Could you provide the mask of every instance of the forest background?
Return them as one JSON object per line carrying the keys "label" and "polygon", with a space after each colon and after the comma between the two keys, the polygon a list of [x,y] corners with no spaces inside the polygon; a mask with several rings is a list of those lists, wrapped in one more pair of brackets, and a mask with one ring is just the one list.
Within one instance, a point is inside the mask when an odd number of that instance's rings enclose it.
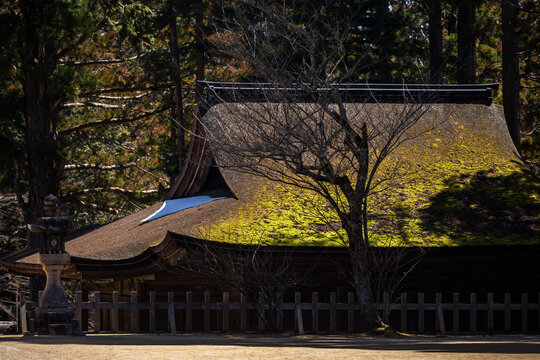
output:
{"label": "forest background", "polygon": [[[63,213],[70,215],[80,228],[97,226],[127,215],[163,198],[184,164],[196,105],[202,101],[202,89],[195,84],[197,80],[226,81],[261,81],[241,59],[229,58],[220,50],[228,39],[223,34],[223,15],[250,1],[186,0],[149,1],[91,0],[6,0],[0,6],[0,203],[0,253],[36,243],[27,233],[26,226],[40,216],[42,198],[51,192],[58,195]],[[352,80],[362,83],[502,83],[493,101],[503,106],[513,139],[530,171],[538,173],[540,157],[539,80],[540,8],[537,0],[418,0],[357,0],[353,1],[299,0],[280,2],[294,12],[308,6],[327,16],[349,18],[351,26],[347,43],[350,59],[361,59]],[[254,20],[253,31],[260,31],[262,25]]]}

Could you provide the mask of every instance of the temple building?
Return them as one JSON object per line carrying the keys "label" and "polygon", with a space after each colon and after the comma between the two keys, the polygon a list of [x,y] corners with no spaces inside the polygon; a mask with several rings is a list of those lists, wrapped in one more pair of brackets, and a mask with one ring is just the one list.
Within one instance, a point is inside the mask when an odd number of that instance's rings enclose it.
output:
{"label": "temple building", "polygon": [[[540,254],[540,231],[538,225],[538,200],[513,208],[503,209],[509,198],[527,201],[527,196],[504,187],[514,180],[516,185],[527,181],[508,131],[501,109],[491,103],[494,85],[364,85],[349,85],[339,89],[346,109],[356,123],[364,121],[370,126],[384,126],[380,119],[390,120],[401,115],[408,106],[416,106],[423,114],[411,129],[407,129],[408,139],[391,153],[379,171],[393,182],[391,190],[374,193],[369,223],[373,244],[388,252],[397,247],[411,249],[406,256],[414,258],[418,247],[427,251],[420,262],[402,284],[404,291],[537,291],[532,284],[540,284],[540,275],[535,262]],[[308,191],[300,190],[289,184],[254,175],[229,165],[228,153],[216,146],[228,134],[218,128],[224,123],[232,124],[244,112],[257,112],[263,121],[280,103],[268,99],[268,88],[257,84],[206,83],[207,101],[194,127],[186,164],[165,201],[88,232],[76,234],[66,241],[65,247],[71,256],[71,263],[62,275],[64,279],[77,281],[85,294],[99,289],[103,300],[109,298],[114,290],[120,291],[121,298],[128,299],[133,289],[143,297],[156,290],[158,297],[166,298],[168,291],[230,291],[234,297],[235,287],[211,271],[205,274],[195,271],[197,256],[224,254],[222,266],[228,266],[229,253],[252,254],[255,250],[267,251],[270,257],[293,263],[296,271],[312,273],[297,286],[302,289],[332,289],[344,293],[350,288],[343,274],[350,260],[346,249],[339,245],[339,237],[343,232],[335,215]],[[32,277],[45,276],[37,260],[37,249],[28,249],[3,257],[0,264],[15,273]],[[310,98],[299,92],[295,100],[309,111]],[[292,89],[269,89],[283,93]],[[259,250],[260,245],[270,245],[266,250]],[[395,163],[403,166],[396,171]]]}

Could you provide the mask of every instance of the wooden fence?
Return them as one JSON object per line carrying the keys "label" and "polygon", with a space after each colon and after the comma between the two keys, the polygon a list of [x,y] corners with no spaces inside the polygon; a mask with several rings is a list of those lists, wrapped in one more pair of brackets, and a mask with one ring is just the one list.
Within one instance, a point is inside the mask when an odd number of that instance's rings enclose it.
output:
{"label": "wooden fence", "polygon": [[[180,321],[181,331],[190,332],[194,331],[194,312],[198,311],[198,328],[205,332],[216,331],[232,331],[265,330],[265,323],[261,317],[257,316],[256,309],[269,309],[261,303],[249,303],[242,294],[240,302],[229,302],[229,292],[223,292],[221,302],[212,302],[210,292],[203,292],[202,302],[193,301],[193,292],[187,291],[182,297],[185,301],[179,301],[174,292],[168,292],[168,302],[156,302],[156,293],[150,291],[148,301],[139,301],[136,291],[131,292],[130,301],[119,301],[119,292],[113,291],[111,302],[103,302],[99,291],[94,291],[92,300],[83,301],[82,292],[78,291],[72,306],[80,323],[80,329],[86,329],[86,325],[82,324],[83,311],[87,311],[86,318],[96,333],[104,330],[115,332],[124,331],[139,332],[141,323],[141,311],[145,311],[148,332],[156,332],[157,311],[166,312],[168,332],[177,333],[177,325]],[[426,302],[424,293],[410,294],[415,296],[415,302],[408,301],[407,293],[403,293],[392,302],[389,294],[385,292],[382,303],[377,303],[377,308],[385,322],[402,331],[447,333],[476,332],[512,331],[525,333],[540,331],[540,292],[535,303],[530,303],[528,293],[521,294],[521,302],[511,303],[511,293],[504,294],[504,302],[494,302],[494,293],[488,293],[485,302],[478,302],[476,293],[465,294],[453,293],[451,302],[443,302],[442,293],[435,293],[434,302]],[[359,308],[353,293],[347,293],[347,302],[337,302],[336,292],[329,293],[329,302],[319,302],[319,292],[312,292],[310,302],[304,302],[300,293],[296,292],[293,303],[280,303],[277,310],[280,330],[284,330],[282,321],[287,318],[291,324],[294,316],[294,330],[301,334],[305,332],[317,333],[321,330],[320,321],[323,317],[327,326],[321,331],[334,333],[341,329],[351,333],[355,331],[355,314]],[[37,307],[36,303],[27,302],[21,306],[21,319],[23,332],[27,329],[26,322],[27,312]],[[240,323],[239,329],[231,329],[230,325],[231,313]],[[248,319],[253,322],[254,317],[257,324],[256,329],[249,329]],[[120,324],[120,311],[124,313],[124,320],[128,318],[128,324]],[[102,325],[103,318],[108,322],[107,327]],[[479,324],[479,315],[482,315],[482,325]],[[467,296],[468,302],[459,301]],[[531,316],[538,318],[530,322]]]}

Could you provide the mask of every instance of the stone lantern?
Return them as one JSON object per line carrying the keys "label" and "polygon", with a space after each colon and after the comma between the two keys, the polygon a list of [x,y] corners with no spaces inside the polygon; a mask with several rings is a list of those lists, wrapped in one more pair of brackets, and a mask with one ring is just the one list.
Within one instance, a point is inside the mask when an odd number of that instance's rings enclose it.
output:
{"label": "stone lantern", "polygon": [[28,225],[30,231],[39,235],[41,247],[38,259],[46,274],[46,285],[38,306],[35,310],[34,331],[38,334],[63,335],[78,335],[82,333],[78,331],[78,322],[74,317],[74,312],[68,302],[60,275],[63,270],[70,262],[70,255],[65,251],[64,236],[75,231],[75,226],[69,217],[57,216],[57,200],[55,196],[49,194],[44,200],[44,216],[37,219],[36,224]]}

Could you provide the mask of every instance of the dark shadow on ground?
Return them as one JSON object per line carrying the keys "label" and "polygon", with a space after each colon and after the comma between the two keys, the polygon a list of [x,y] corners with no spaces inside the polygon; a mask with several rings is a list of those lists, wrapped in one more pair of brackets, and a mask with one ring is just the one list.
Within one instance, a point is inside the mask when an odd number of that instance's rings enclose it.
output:
{"label": "dark shadow on ground", "polygon": [[540,243],[540,180],[533,174],[525,170],[505,175],[493,175],[486,171],[480,171],[472,175],[465,175],[453,176],[445,180],[445,188],[431,198],[431,204],[420,212],[422,221],[421,225],[423,229],[441,235],[447,235],[458,244],[469,245],[477,245],[525,243]]}
{"label": "dark shadow on ground", "polygon": [[279,336],[255,337],[243,335],[206,335],[198,334],[176,335],[120,334],[114,335],[95,335],[83,337],[16,337],[10,336],[0,337],[0,342],[11,341],[49,345],[74,344],[97,345],[134,345],[188,346],[192,345],[225,346],[266,347],[301,347],[314,348],[382,350],[387,351],[405,351],[460,353],[539,354],[540,354],[540,336],[518,336],[468,337],[449,337],[445,338],[433,337],[382,338],[343,336],[304,336],[300,337],[290,336]]}

